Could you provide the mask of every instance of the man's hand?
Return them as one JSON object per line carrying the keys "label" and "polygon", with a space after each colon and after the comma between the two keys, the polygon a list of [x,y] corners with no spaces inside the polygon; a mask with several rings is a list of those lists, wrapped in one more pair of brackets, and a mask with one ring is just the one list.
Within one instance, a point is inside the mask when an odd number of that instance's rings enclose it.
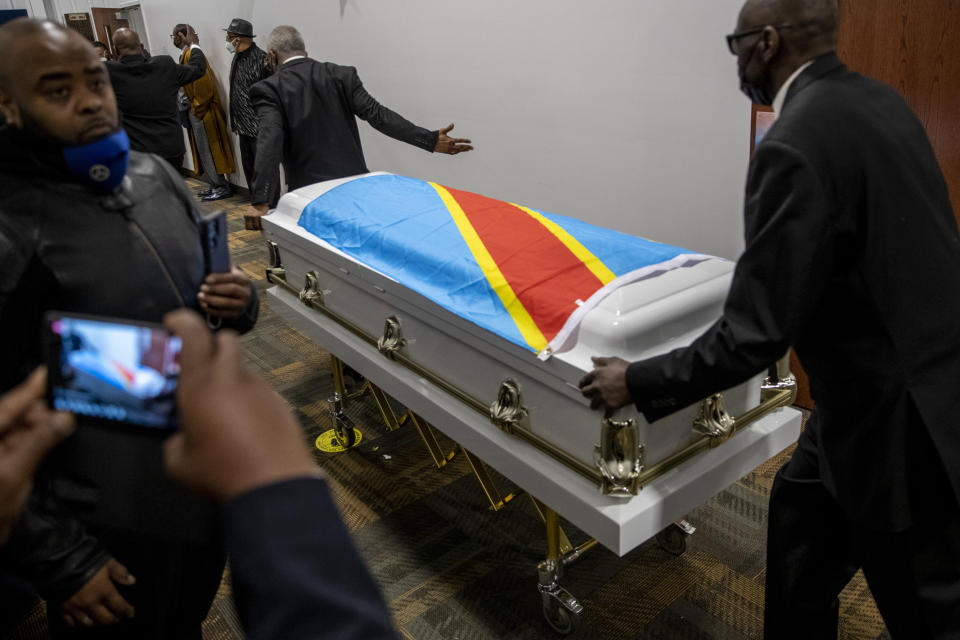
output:
{"label": "man's hand", "polygon": [[44,398],[46,379],[45,369],[39,368],[23,384],[0,397],[0,547],[6,542],[17,515],[27,500],[31,490],[33,477],[37,467],[51,448],[72,432],[74,428],[74,418],[69,414],[50,411],[45,405]]}
{"label": "man's hand", "polygon": [[592,357],[595,369],[584,376],[579,383],[579,387],[584,396],[590,399],[590,409],[603,409],[611,411],[627,405],[632,402],[626,383],[626,371],[629,363],[621,358],[611,357]]}
{"label": "man's hand", "polygon": [[269,211],[269,204],[251,204],[244,214],[245,230],[262,230],[261,217]]}
{"label": "man's hand", "polygon": [[201,308],[210,316],[229,319],[241,316],[246,309],[251,297],[251,283],[247,276],[237,267],[233,267],[230,273],[219,273],[209,274],[205,279],[198,294],[198,302]]}
{"label": "man's hand", "polygon": [[447,136],[448,132],[454,128],[454,124],[452,123],[446,127],[440,129],[438,139],[434,149],[434,152],[452,155],[468,151],[473,150],[470,139],[454,138]]}
{"label": "man's hand", "polygon": [[86,627],[115,624],[123,619],[133,618],[136,610],[121,596],[113,583],[128,586],[135,584],[135,579],[122,564],[111,558],[89,581],[60,606],[60,614],[68,626],[73,627],[81,626]]}
{"label": "man's hand", "polygon": [[316,475],[318,471],[313,457],[306,447],[301,429],[282,398],[272,391],[265,382],[244,369],[238,336],[229,330],[211,334],[197,313],[180,309],[165,316],[165,326],[182,339],[181,370],[178,398],[182,425],[180,431],[165,443],[165,464],[170,475],[188,487],[224,500],[258,487],[291,478]]}

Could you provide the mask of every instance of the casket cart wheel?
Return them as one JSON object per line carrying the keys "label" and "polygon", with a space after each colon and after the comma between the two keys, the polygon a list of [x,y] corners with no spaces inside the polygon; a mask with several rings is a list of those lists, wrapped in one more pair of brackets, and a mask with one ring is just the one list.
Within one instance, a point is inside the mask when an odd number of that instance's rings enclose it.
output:
{"label": "casket cart wheel", "polygon": [[343,424],[338,420],[334,422],[334,435],[338,443],[345,449],[353,447],[356,442],[356,430],[349,424]]}
{"label": "casket cart wheel", "polygon": [[688,536],[681,528],[674,524],[672,524],[655,536],[656,541],[663,550],[675,556],[680,556],[686,551],[686,540]]}
{"label": "casket cart wheel", "polygon": [[582,615],[573,613],[563,606],[558,600],[551,598],[548,602],[544,602],[542,608],[544,617],[548,625],[555,631],[563,635],[568,635],[578,628]]}

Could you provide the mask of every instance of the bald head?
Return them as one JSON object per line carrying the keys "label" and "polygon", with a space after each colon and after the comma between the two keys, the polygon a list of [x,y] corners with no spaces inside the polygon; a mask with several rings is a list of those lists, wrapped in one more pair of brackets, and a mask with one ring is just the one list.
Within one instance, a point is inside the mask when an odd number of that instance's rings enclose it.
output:
{"label": "bald head", "polygon": [[795,53],[812,57],[836,49],[837,0],[747,0],[740,13],[737,31],[767,25],[791,25],[781,31],[785,45]]}
{"label": "bald head", "polygon": [[130,28],[120,28],[114,33],[113,42],[119,56],[132,55],[142,55],[141,46],[141,42],[138,34]]}
{"label": "bald head", "polygon": [[[21,18],[9,22],[0,27],[0,51],[5,52],[0,58],[0,88],[8,87],[24,60],[28,60],[31,56],[25,57],[38,41],[49,40],[57,41],[63,45],[71,35],[80,38],[79,34],[68,30],[54,23],[26,18]],[[86,48],[90,48],[89,43],[81,38]]]}
{"label": "bald head", "polygon": [[730,51],[737,56],[737,65],[741,89],[753,102],[765,105],[772,104],[781,88],[796,71],[816,58],[836,51],[837,0],[747,0],[740,11],[735,32],[727,36]]}
{"label": "bald head", "polygon": [[70,144],[78,144],[104,136],[116,129],[118,120],[115,99],[105,67],[100,61],[98,52],[79,34],[51,22],[22,18],[0,26],[0,73],[0,109],[9,125],[18,128],[31,128],[39,133]]}

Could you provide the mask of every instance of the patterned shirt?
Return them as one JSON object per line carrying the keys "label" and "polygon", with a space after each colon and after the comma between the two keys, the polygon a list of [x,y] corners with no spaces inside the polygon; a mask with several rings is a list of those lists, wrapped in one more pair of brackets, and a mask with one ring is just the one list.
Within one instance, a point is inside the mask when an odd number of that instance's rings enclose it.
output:
{"label": "patterned shirt", "polygon": [[249,97],[249,90],[252,85],[270,76],[272,73],[267,65],[267,54],[254,43],[246,50],[235,54],[231,65],[230,78],[230,111],[231,129],[238,134],[253,137],[257,136],[259,125],[258,118]]}

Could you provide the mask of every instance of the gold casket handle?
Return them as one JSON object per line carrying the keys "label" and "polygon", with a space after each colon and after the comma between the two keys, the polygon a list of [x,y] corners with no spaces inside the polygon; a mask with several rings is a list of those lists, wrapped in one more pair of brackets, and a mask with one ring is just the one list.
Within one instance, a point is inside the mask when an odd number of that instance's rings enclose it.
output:
{"label": "gold casket handle", "polygon": [[405,346],[406,340],[402,337],[399,319],[395,316],[391,316],[385,319],[383,334],[377,341],[377,348],[380,353],[389,358],[393,359],[395,355]]}
{"label": "gold casket handle", "polygon": [[299,298],[302,303],[308,306],[315,304],[323,305],[323,301],[324,291],[321,289],[318,272],[313,270],[306,273],[303,289],[299,292]]}
{"label": "gold casket handle", "polygon": [[710,446],[715,446],[729,439],[734,433],[735,418],[728,413],[721,393],[717,393],[701,401],[697,416],[693,422],[693,432],[711,438]]}
{"label": "gold casket handle", "polygon": [[523,428],[529,416],[529,412],[523,405],[519,384],[512,377],[502,381],[498,390],[497,399],[490,405],[489,412],[490,420],[496,427],[509,434],[513,435],[518,428]]}
{"label": "gold casket handle", "polygon": [[604,417],[601,424],[601,439],[595,450],[595,460],[602,477],[601,490],[606,495],[635,495],[639,489],[638,478],[644,467],[644,447],[640,443],[636,419],[617,419]]}

